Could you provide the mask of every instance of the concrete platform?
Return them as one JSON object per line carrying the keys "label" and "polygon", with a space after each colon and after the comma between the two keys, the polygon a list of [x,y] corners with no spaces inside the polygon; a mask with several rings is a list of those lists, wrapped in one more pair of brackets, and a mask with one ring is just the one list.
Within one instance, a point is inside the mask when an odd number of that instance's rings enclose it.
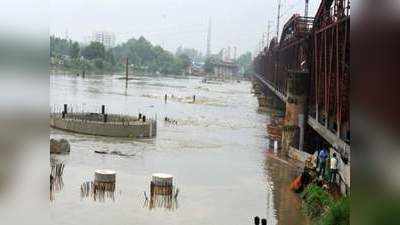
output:
{"label": "concrete platform", "polygon": [[[148,119],[144,122],[133,117],[116,115],[109,114],[107,122],[104,122],[100,120],[92,119],[82,119],[82,114],[75,114],[71,113],[63,119],[61,114],[50,114],[50,126],[53,128],[71,132],[93,135],[115,137],[142,138],[152,138],[156,136],[157,130],[157,122],[152,119]],[[115,118],[124,118],[124,120],[118,120]],[[92,115],[91,118],[95,118]]]}

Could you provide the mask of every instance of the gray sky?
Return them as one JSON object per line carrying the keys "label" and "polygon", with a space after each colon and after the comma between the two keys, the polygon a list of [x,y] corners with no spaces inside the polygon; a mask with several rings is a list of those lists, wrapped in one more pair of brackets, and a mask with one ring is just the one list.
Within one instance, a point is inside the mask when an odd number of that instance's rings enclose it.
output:
{"label": "gray sky", "polygon": [[[276,33],[277,0],[51,0],[50,9],[50,33],[64,38],[67,30],[69,37],[75,40],[82,41],[95,30],[105,30],[115,32],[118,44],[132,37],[143,36],[154,44],[158,44],[173,52],[180,46],[195,48],[204,53],[206,48],[206,39],[209,17],[212,21],[211,51],[216,54],[220,49],[229,46],[237,46],[238,54],[247,51],[254,52],[262,37],[262,33],[267,31],[267,21],[272,20],[271,32]],[[283,5],[282,11],[281,28],[287,19],[294,13],[304,14],[304,0],[281,0]],[[310,15],[314,15],[320,0],[310,0]]]}

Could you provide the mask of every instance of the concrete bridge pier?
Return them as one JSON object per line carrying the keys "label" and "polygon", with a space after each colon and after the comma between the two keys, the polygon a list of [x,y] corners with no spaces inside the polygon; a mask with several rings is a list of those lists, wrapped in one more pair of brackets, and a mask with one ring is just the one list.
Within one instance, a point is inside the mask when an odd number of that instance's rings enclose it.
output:
{"label": "concrete bridge pier", "polygon": [[266,90],[263,90],[263,87],[260,81],[256,80],[254,80],[252,81],[253,87],[253,92],[256,97],[257,97],[258,103],[259,108],[258,109],[259,112],[266,112],[268,108],[267,105],[267,95],[263,92],[266,92]]}
{"label": "concrete bridge pier", "polygon": [[274,151],[275,152],[280,153],[282,136],[282,132],[284,115],[284,110],[285,110],[283,102],[277,97],[272,93],[268,93],[266,97],[266,106],[268,110],[268,114],[270,118],[268,123],[267,126],[267,130],[269,142],[269,146],[268,147],[269,149]]}
{"label": "concrete bridge pier", "polygon": [[304,72],[296,71],[289,71],[289,77],[287,81],[287,100],[285,106],[285,114],[283,122],[282,137],[282,156],[288,156],[289,151],[291,146],[303,152],[304,140],[304,134],[306,122],[307,97],[308,83],[307,81],[308,73]]}

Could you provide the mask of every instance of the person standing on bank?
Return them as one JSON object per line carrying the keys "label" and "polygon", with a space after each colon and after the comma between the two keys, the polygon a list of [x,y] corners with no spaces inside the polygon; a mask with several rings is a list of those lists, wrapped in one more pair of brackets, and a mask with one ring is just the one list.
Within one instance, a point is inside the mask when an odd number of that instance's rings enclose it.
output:
{"label": "person standing on bank", "polygon": [[325,171],[326,164],[326,160],[328,156],[327,151],[325,148],[322,148],[319,153],[318,155],[319,169],[318,173],[318,177],[322,176],[323,179]]}
{"label": "person standing on bank", "polygon": [[336,153],[333,153],[333,157],[330,160],[331,179],[330,180],[331,183],[336,183],[336,176],[338,172],[337,165],[338,167],[338,162]]}

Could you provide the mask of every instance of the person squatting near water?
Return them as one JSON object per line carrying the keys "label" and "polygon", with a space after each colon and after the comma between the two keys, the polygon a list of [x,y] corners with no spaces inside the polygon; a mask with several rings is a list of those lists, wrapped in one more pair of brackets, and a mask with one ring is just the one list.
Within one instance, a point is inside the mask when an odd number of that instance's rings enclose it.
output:
{"label": "person squatting near water", "polygon": [[177,121],[167,117],[166,118],[165,116],[164,121],[174,125],[177,125],[179,123]]}

